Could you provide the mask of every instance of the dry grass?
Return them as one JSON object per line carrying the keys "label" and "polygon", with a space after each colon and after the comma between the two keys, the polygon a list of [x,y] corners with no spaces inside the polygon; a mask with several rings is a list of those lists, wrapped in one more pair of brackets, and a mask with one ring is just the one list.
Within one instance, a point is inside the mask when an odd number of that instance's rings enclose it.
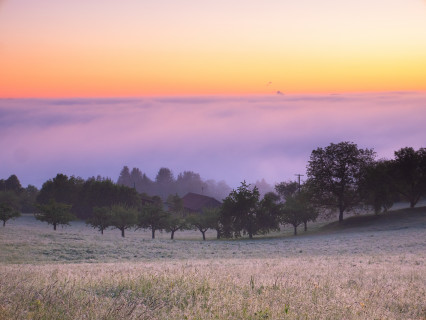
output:
{"label": "dry grass", "polygon": [[47,227],[25,217],[0,230],[0,319],[426,319],[426,234],[424,228],[413,226],[398,230],[381,230],[369,229],[311,236],[266,239],[251,241],[198,241],[198,233],[187,233],[180,236],[187,240],[171,241],[166,239],[150,240],[147,233],[129,232],[125,239],[121,238],[118,231],[109,231],[103,236],[79,223],[55,233]]}

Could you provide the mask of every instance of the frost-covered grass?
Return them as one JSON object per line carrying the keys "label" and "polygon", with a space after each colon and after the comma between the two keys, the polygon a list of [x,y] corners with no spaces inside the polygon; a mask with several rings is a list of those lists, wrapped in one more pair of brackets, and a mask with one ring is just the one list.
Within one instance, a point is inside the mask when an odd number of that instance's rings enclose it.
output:
{"label": "frost-covered grass", "polygon": [[198,232],[186,232],[179,235],[177,241],[170,241],[167,234],[159,235],[159,239],[151,240],[148,232],[128,232],[123,240],[117,230],[109,230],[102,236],[80,222],[56,231],[28,216],[16,220],[0,230],[0,319],[426,319],[426,233],[423,215],[409,223],[405,221],[402,228],[397,228],[395,222],[384,229],[377,226],[327,232],[322,231],[296,237],[289,236],[249,240],[216,241],[211,231],[209,241],[202,242]]}

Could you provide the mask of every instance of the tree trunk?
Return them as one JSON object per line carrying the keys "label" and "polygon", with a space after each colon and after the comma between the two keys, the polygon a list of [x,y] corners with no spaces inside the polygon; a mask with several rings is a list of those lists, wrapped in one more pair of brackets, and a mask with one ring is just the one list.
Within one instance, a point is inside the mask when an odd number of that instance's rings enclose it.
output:
{"label": "tree trunk", "polygon": [[103,236],[103,233],[104,229],[101,229],[101,233]]}
{"label": "tree trunk", "polygon": [[248,233],[249,237],[249,239],[253,239],[253,235],[250,231],[250,233]]}
{"label": "tree trunk", "polygon": [[152,234],[152,239],[155,239],[155,228],[151,228]]}
{"label": "tree trunk", "polygon": [[294,234],[296,237],[297,233],[297,226],[294,226]]}
{"label": "tree trunk", "polygon": [[306,233],[307,229],[307,221],[304,221],[304,230]]}
{"label": "tree trunk", "polygon": [[3,220],[3,227],[5,227],[6,221],[7,220]]}
{"label": "tree trunk", "polygon": [[344,210],[345,209],[341,208],[339,210],[339,222],[340,224],[343,220],[343,216]]}
{"label": "tree trunk", "polygon": [[175,232],[173,229],[171,232],[171,240],[175,239],[174,238],[174,234]]}
{"label": "tree trunk", "polygon": [[121,234],[124,239],[125,236],[125,230],[123,227],[121,230]]}
{"label": "tree trunk", "polygon": [[220,232],[221,231],[217,230],[217,239],[220,239]]}
{"label": "tree trunk", "polygon": [[203,241],[205,241],[206,240],[205,233],[207,231],[201,231],[203,236]]}
{"label": "tree trunk", "polygon": [[57,227],[55,222],[53,225],[54,231],[56,231],[56,227]]}
{"label": "tree trunk", "polygon": [[416,204],[415,200],[410,200],[410,208],[414,208]]}

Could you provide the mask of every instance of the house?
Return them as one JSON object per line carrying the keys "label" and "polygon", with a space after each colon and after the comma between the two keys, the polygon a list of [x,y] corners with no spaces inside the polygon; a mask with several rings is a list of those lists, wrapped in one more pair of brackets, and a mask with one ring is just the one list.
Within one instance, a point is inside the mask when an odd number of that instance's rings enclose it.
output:
{"label": "house", "polygon": [[219,207],[223,204],[214,198],[207,196],[199,194],[193,193],[188,193],[182,198],[183,204],[184,209],[191,213],[201,213],[204,208],[217,208]]}

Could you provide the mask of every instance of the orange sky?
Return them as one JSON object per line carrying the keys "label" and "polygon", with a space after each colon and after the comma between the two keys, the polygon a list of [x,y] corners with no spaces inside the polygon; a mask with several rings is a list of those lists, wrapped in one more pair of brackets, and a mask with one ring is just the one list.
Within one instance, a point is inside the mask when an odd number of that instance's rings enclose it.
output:
{"label": "orange sky", "polygon": [[123,3],[111,0],[72,1],[68,2],[49,0],[7,0],[0,3],[0,97],[87,97],[227,94],[232,95],[271,94],[279,90],[285,93],[316,93],[382,91],[426,91],[426,6],[423,0],[373,0],[347,1],[327,0],[323,1],[303,0],[292,3],[277,0],[257,1],[251,0],[217,1],[208,4],[193,0],[184,0],[177,3],[170,0],[160,0],[149,4],[134,0]]}

